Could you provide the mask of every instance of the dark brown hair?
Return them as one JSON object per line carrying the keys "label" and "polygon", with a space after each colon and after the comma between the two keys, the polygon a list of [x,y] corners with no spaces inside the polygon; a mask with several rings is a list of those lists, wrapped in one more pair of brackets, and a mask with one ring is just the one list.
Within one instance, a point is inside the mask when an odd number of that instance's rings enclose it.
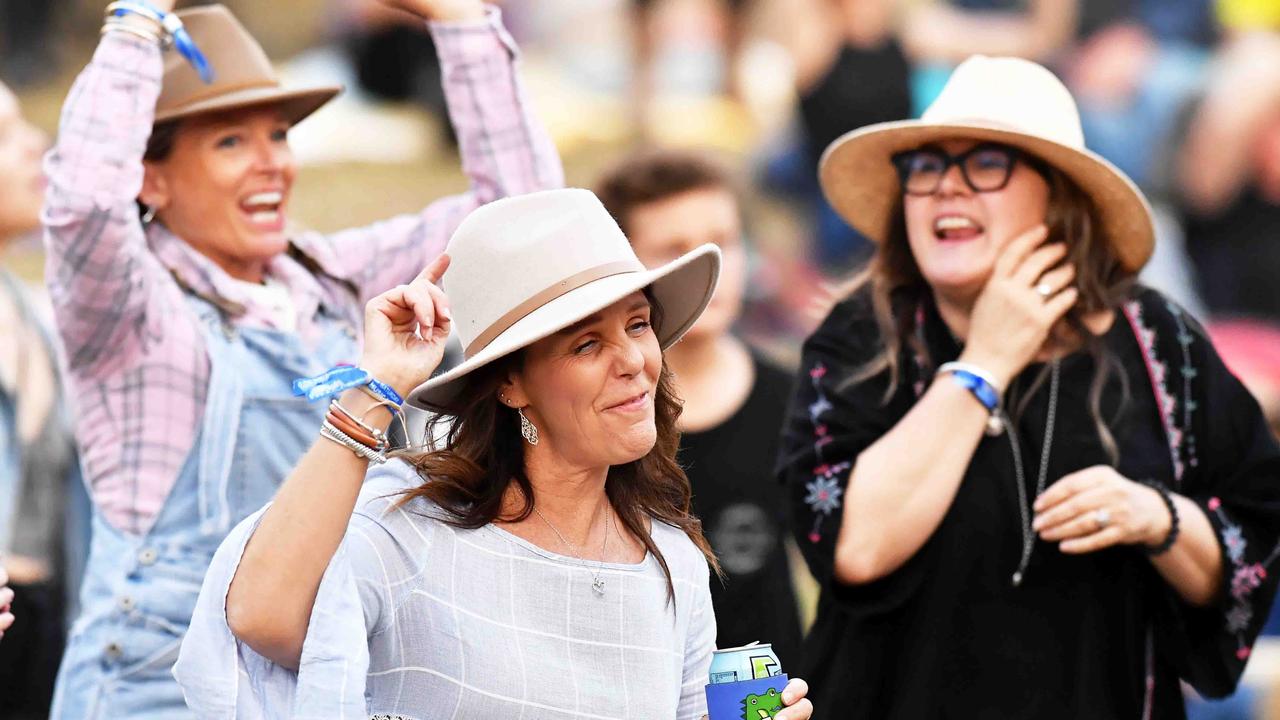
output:
{"label": "dark brown hair", "polygon": [[[476,529],[497,520],[522,521],[531,515],[535,500],[532,486],[524,468],[524,450],[516,413],[498,401],[499,386],[523,364],[524,352],[517,352],[474,371],[455,400],[428,421],[427,438],[442,438],[435,450],[401,456],[415,466],[425,482],[401,496],[400,506],[418,497],[440,506],[446,514],[442,521],[459,528]],[[675,459],[680,437],[677,424],[682,405],[674,390],[671,374],[664,363],[655,392],[656,443],[649,453],[635,461],[609,468],[606,484],[606,495],[624,527],[640,540],[658,562],[667,578],[668,596],[674,603],[674,588],[668,564],[646,528],[645,515],[682,530],[702,553],[713,570],[719,575],[720,567],[703,532],[701,523],[691,512],[691,490],[688,478]],[[504,494],[512,481],[518,486],[525,504],[513,518],[501,516]],[[653,304],[653,326],[661,325],[660,308]]]}
{"label": "dark brown hair", "polygon": [[[1101,395],[1113,372],[1120,378],[1125,397],[1129,396],[1126,378],[1113,354],[1108,351],[1101,338],[1084,325],[1083,319],[1094,312],[1118,309],[1131,292],[1136,274],[1124,269],[1110,242],[1100,233],[1101,224],[1096,206],[1074,181],[1049,166],[1038,167],[1050,186],[1046,221],[1049,242],[1062,241],[1068,248],[1066,260],[1076,268],[1075,286],[1080,297],[1053,332],[1054,339],[1079,338],[1097,367],[1088,392],[1089,409],[1102,444],[1114,462],[1119,454],[1114,438],[1101,416]],[[900,355],[904,344],[931,368],[934,363],[917,332],[917,310],[930,291],[909,246],[901,199],[892,213],[888,237],[877,249],[866,268],[847,284],[847,294],[868,290],[883,343],[883,352],[849,378],[855,384],[887,370],[891,375],[885,401],[896,391],[901,378]],[[1008,397],[1014,418],[1019,417],[1037,388],[1047,379],[1048,367],[1044,368],[1021,398]]]}
{"label": "dark brown hair", "polygon": [[167,159],[173,150],[175,140],[181,120],[171,120],[158,123],[154,125],[148,140],[144,155],[144,161],[161,162]]}
{"label": "dark brown hair", "polygon": [[695,190],[714,189],[725,189],[737,198],[741,196],[740,189],[732,174],[724,164],[705,152],[677,149],[647,149],[630,154],[603,174],[597,184],[595,193],[626,234],[631,235],[630,215],[636,208]]}

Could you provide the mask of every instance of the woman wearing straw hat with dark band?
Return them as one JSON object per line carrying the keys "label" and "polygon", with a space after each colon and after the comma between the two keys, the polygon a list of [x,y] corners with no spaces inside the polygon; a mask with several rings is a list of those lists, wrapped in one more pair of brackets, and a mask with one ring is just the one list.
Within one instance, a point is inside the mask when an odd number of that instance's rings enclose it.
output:
{"label": "woman wearing straw hat with dark band", "polygon": [[847,134],[826,151],[820,177],[831,204],[879,246],[872,262],[805,345],[801,379],[784,436],[780,472],[792,489],[799,542],[823,588],[818,617],[806,650],[816,707],[847,718],[1182,717],[1182,680],[1215,697],[1233,691],[1274,596],[1280,517],[1280,452],[1254,399],[1225,368],[1198,323],[1156,292],[1134,283],[1155,242],[1147,204],[1132,182],[1084,146],[1074,101],[1053,74],[1028,60],[975,57],[961,65],[923,119],[870,126]]}
{"label": "woman wearing straw hat with dark band", "polygon": [[[720,265],[719,250],[708,244],[650,271],[639,262],[619,228],[592,192],[569,188],[504,199],[477,210],[459,227],[447,250],[410,285],[375,298],[368,306],[362,366],[421,407],[440,412],[430,435],[442,441],[428,451],[386,460],[380,436],[389,422],[366,393],[349,390],[331,402],[327,425],[269,506],[237,527],[217,552],[174,672],[199,717],[277,717],[288,710],[316,716],[447,718],[699,718],[707,711],[704,693],[716,633],[707,580],[715,561],[698,521],[689,514],[690,485],[675,460],[679,408],[662,355],[701,315],[712,295]],[[456,332],[467,355],[459,367],[429,380],[450,331]],[[782,718],[809,718],[804,682],[794,679],[783,694]]]}
{"label": "woman wearing straw hat with dark band", "polygon": [[83,609],[61,668],[54,716],[69,718],[182,717],[183,699],[170,673],[204,573],[215,549],[234,524],[269,500],[323,423],[324,407],[291,394],[291,381],[358,358],[363,303],[394,286],[411,281],[469,210],[501,196],[561,185],[563,176],[554,149],[528,108],[515,69],[516,50],[497,13],[477,0],[386,0],[431,22],[470,191],[434,202],[419,213],[328,236],[294,230],[287,216],[296,169],[287,138],[289,129],[338,93],[337,87],[294,89],[280,86],[262,49],[225,7],[210,4],[170,15],[172,0],[152,4],[125,1],[108,5],[101,44],[68,97],[57,145],[47,161],[50,183],[44,217],[49,260],[48,277],[69,359],[71,387],[79,401],[79,445],[95,505],[93,546],[83,591]]}

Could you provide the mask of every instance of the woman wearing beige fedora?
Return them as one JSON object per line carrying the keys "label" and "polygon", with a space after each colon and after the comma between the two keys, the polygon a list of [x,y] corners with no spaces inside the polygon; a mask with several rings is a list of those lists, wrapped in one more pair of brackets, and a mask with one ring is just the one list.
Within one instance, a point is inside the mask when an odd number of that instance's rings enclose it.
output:
{"label": "woman wearing beige fedora", "polygon": [[[662,355],[692,325],[710,301],[720,266],[719,250],[707,244],[651,271],[639,262],[620,229],[591,192],[570,188],[500,200],[476,211],[462,223],[446,251],[411,284],[374,299],[367,308],[363,365],[422,408],[438,411],[439,447],[368,468],[385,460],[380,438],[389,421],[367,394],[350,390],[331,403],[327,426],[268,508],[237,526],[216,555],[174,673],[200,717],[277,717],[285,707],[310,716],[449,718],[699,718],[706,710],[704,691],[716,633],[707,580],[716,561],[690,508],[690,485],[675,460],[679,408]],[[450,330],[458,334],[467,355],[457,368],[429,380]],[[809,718],[804,682],[791,681],[779,718]]]}
{"label": "woman wearing beige fedora", "polygon": [[1232,692],[1274,596],[1280,520],[1280,452],[1255,401],[1222,364],[1199,324],[1155,291],[1135,285],[1135,276],[1151,254],[1154,234],[1146,201],[1123,174],[1084,147],[1074,100],[1050,72],[1027,60],[975,57],[962,64],[921,120],[872,125],[848,134],[827,149],[821,181],[834,207],[879,245],[871,264],[804,347],[802,376],[785,434],[779,472],[792,487],[799,542],[823,587],[818,618],[806,651],[817,707],[850,718],[1181,718],[1183,680],[1209,696]]}
{"label": "woman wearing beige fedora", "polygon": [[469,210],[501,196],[561,185],[560,163],[546,134],[531,115],[515,70],[516,51],[496,11],[475,0],[385,0],[431,22],[470,191],[430,204],[420,213],[329,236],[294,230],[286,217],[296,171],[287,131],[338,93],[337,87],[293,89],[280,86],[262,49],[225,7],[209,4],[171,15],[172,0],[151,4],[126,0],[109,5],[101,43],[67,99],[57,145],[47,160],[50,183],[44,217],[49,259],[48,278],[69,360],[71,388],[80,402],[79,443],[95,506],[92,550],[82,594],[84,607],[61,668],[54,716],[70,718],[181,717],[184,700],[170,673],[212,553],[234,524],[270,499],[323,422],[324,406],[291,394],[291,382],[357,358],[364,302],[413,278]]}

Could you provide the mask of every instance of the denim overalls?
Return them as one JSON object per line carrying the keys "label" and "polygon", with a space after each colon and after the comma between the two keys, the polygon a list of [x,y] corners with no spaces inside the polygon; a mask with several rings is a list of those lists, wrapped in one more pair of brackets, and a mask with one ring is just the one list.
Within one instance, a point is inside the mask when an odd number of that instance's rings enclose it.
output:
{"label": "denim overalls", "polygon": [[189,294],[188,299],[201,323],[211,364],[206,406],[197,439],[153,527],[143,536],[120,533],[95,512],[90,556],[82,590],[82,614],[74,625],[60,672],[52,717],[61,720],[89,720],[191,717],[171,672],[207,568],[217,547],[234,525],[269,501],[306,449],[316,440],[327,405],[292,396],[291,380],[317,374],[339,363],[359,360],[355,317],[333,315],[322,306],[318,320],[320,343],[308,350],[296,333],[231,326],[213,304]]}

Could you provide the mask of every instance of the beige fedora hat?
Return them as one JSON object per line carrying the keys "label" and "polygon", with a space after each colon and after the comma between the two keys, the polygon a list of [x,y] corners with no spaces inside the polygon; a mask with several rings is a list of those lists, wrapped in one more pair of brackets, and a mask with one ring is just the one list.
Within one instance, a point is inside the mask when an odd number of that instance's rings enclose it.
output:
{"label": "beige fedora hat", "polygon": [[197,72],[180,53],[172,50],[164,54],[164,70],[161,94],[157,102],[155,121],[162,122],[203,113],[266,105],[278,106],[292,123],[297,123],[329,101],[343,89],[339,86],[333,86],[292,90],[283,88],[262,48],[232,13],[221,3],[190,8],[177,13],[191,37],[207,58],[213,72],[213,83],[205,84]]}
{"label": "beige fedora hat", "polygon": [[1091,198],[1099,213],[1104,237],[1113,245],[1124,268],[1135,273],[1149,260],[1154,247],[1154,227],[1149,204],[1134,183],[1118,168],[1086,147],[1077,106],[1066,87],[1049,70],[1031,61],[1016,58],[972,56],[957,67],[940,94],[920,119],[880,123],[853,130],[832,143],[823,154],[818,175],[825,195],[840,216],[877,244],[887,237],[893,212],[900,212],[900,183],[891,156],[933,142],[956,138],[998,142],[1024,150],[1065,174]]}
{"label": "beige fedora hat", "polygon": [[544,191],[497,200],[473,211],[455,231],[446,250],[452,261],[441,282],[452,307],[454,331],[464,348],[465,360],[450,371],[426,381],[409,395],[410,404],[437,411],[459,392],[468,373],[582,320],[636,291],[649,287],[663,314],[655,330],[662,349],[672,346],[693,324],[712,298],[720,268],[720,252],[714,245],[706,244],[659,268],[647,270],[636,257],[627,238],[596,196],[589,190],[571,188]]}

